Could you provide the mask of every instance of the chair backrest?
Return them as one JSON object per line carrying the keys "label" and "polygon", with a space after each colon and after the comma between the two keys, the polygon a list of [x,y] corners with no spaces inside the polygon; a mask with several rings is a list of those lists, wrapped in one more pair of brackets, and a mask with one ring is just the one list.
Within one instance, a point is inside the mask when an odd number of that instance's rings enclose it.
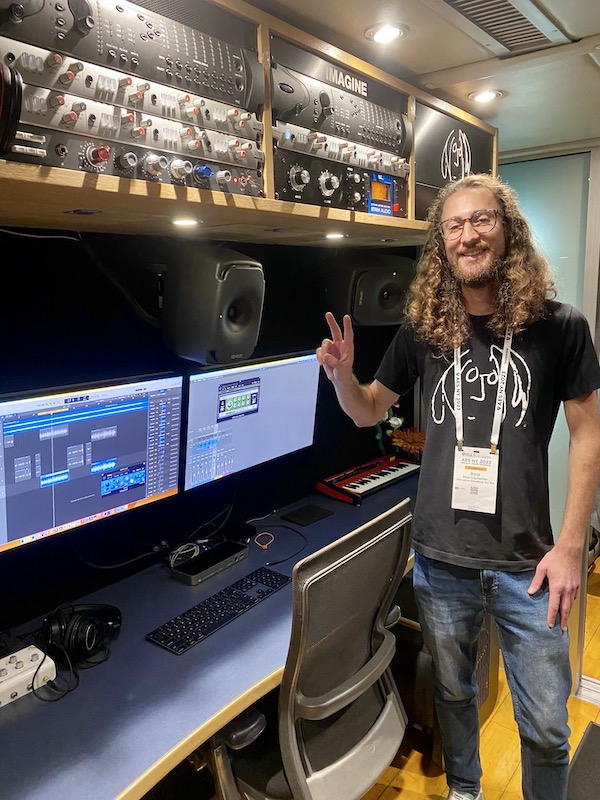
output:
{"label": "chair backrest", "polygon": [[388,667],[395,651],[395,637],[384,625],[392,600],[405,569],[410,549],[411,518],[408,499],[296,564],[292,576],[293,615],[291,640],[280,691],[279,710],[279,736],[284,768],[295,800],[358,799],[367,791],[391,762],[403,738],[407,718]]}

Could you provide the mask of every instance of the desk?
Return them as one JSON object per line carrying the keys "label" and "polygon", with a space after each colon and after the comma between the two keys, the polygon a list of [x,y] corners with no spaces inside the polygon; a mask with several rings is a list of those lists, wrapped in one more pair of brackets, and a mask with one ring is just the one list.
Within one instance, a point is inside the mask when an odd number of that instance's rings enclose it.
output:
{"label": "desk", "polygon": [[[248,558],[194,588],[171,579],[165,566],[157,565],[86,597],[80,602],[114,604],[122,611],[122,630],[109,659],[93,669],[80,671],[80,687],[56,703],[44,703],[29,695],[0,710],[0,792],[3,800],[138,800],[191,752],[245,708],[279,684],[287,654],[291,625],[291,589],[287,586],[179,657],[145,640],[147,632],[269,561],[274,561],[298,550],[301,541],[293,532],[282,527],[266,553],[252,542]],[[301,529],[309,544],[295,559],[272,567],[289,575],[295,561],[338,538],[408,496],[415,497],[417,480],[410,477],[365,499],[361,506],[351,506],[319,494],[289,506],[284,512],[311,502],[335,512],[331,516]],[[261,524],[272,526],[279,518],[275,515]]]}

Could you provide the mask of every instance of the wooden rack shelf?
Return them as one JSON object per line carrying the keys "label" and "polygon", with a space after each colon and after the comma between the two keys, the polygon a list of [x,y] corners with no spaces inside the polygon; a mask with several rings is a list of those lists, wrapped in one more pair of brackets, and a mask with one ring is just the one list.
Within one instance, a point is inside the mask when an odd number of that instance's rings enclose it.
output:
{"label": "wooden rack shelf", "polygon": [[[4,161],[0,161],[0,217],[3,226],[127,234],[180,235],[228,241],[264,242],[293,245],[397,247],[422,244],[430,227],[425,222],[375,216],[367,213],[298,204],[276,200],[229,194],[138,180]],[[198,225],[191,229],[174,227],[173,220],[179,216],[198,220]],[[326,233],[341,233],[345,238],[332,240],[325,239]]]}

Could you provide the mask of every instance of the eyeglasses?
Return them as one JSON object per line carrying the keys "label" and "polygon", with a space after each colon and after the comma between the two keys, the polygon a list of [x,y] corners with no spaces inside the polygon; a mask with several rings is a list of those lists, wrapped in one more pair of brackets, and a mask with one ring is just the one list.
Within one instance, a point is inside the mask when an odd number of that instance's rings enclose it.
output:
{"label": "eyeglasses", "polygon": [[442,221],[439,225],[439,229],[442,237],[446,240],[451,240],[458,239],[462,234],[465,222],[469,222],[472,228],[480,234],[488,233],[494,229],[497,223],[498,218],[504,217],[499,210],[493,209],[476,210],[469,218],[452,217]]}

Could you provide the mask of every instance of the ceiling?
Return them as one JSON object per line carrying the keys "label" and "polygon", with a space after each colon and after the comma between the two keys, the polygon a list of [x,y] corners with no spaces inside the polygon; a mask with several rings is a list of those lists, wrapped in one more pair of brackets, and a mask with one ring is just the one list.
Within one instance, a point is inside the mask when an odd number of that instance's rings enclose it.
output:
{"label": "ceiling", "polygon": [[[488,122],[499,130],[499,155],[502,162],[543,154],[572,152],[600,145],[600,0],[367,0],[250,0],[249,5],[261,9],[434,95]],[[409,27],[409,34],[387,45],[379,45],[363,37],[365,28],[381,21]],[[501,90],[504,96],[484,106],[467,99],[469,93],[487,88]]]}

